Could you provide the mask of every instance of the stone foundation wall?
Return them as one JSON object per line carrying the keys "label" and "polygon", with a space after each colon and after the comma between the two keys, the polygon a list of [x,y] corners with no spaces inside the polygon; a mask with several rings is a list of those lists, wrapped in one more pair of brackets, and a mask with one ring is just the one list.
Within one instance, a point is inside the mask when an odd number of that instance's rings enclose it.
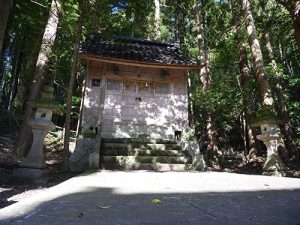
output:
{"label": "stone foundation wall", "polygon": [[156,125],[146,125],[124,124],[102,124],[101,129],[101,137],[104,138],[139,138],[140,136],[144,136],[153,139],[170,139],[170,140],[174,139],[174,130],[171,126],[167,127],[160,126]]}
{"label": "stone foundation wall", "polygon": [[71,171],[76,172],[81,172],[85,171],[89,169],[89,158],[90,154],[97,152],[97,138],[85,138],[81,136],[79,136],[76,141],[76,147],[69,160],[69,167]]}

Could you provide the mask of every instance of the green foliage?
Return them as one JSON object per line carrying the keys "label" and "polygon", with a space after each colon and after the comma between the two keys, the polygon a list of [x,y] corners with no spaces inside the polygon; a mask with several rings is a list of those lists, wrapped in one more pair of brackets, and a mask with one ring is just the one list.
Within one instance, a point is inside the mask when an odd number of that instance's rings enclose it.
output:
{"label": "green foliage", "polygon": [[[238,67],[237,44],[236,31],[230,1],[161,0],[161,32],[163,41],[176,41],[180,43],[181,51],[196,61],[199,61],[195,7],[195,3],[199,3],[205,42],[204,50],[209,52],[209,65],[211,82],[210,89],[204,93],[198,72],[190,72],[191,87],[189,100],[193,106],[197,135],[200,136],[206,133],[206,125],[208,116],[212,116],[214,131],[221,147],[226,148],[232,148],[236,150],[243,148],[242,136],[243,130],[241,119],[245,108],[242,99],[243,95],[251,95],[255,98],[253,103],[257,114],[254,120],[271,119],[278,119],[274,113],[264,109],[260,105],[257,97],[256,82],[251,63],[251,57],[248,50],[251,77],[249,89],[242,90],[240,83],[240,72]],[[300,139],[300,130],[299,126],[300,116],[300,59],[295,40],[289,13],[275,1],[252,1],[251,5],[264,56],[268,78],[273,88],[278,81],[283,87],[285,102],[287,107],[295,136]],[[15,0],[15,5],[11,13],[4,45],[6,57],[4,63],[5,78],[1,70],[1,91],[2,99],[9,99],[11,91],[11,87],[15,76],[14,70],[17,59],[16,49],[22,49],[17,95],[14,103],[17,112],[21,114],[27,101],[27,97],[32,84],[37,55],[41,45],[41,41],[50,8],[50,1],[45,0],[31,1]],[[104,37],[111,37],[116,35],[154,38],[154,1],[143,0],[139,1],[133,0],[87,0],[88,8],[85,13],[82,42],[94,31],[101,32]],[[48,67],[49,82],[55,87],[55,98],[65,111],[65,102],[72,61],[73,47],[79,13],[79,0],[66,0],[61,2],[63,7],[59,20],[59,26],[54,47]],[[81,101],[82,81],[87,72],[85,66],[80,65],[78,69],[72,102],[72,117],[79,117],[79,110]],[[270,40],[272,44],[277,67],[273,66],[265,47],[263,35],[265,29],[270,28]],[[38,101],[33,104],[37,107],[50,103]],[[244,23],[240,21],[245,35]]]}
{"label": "green foliage", "polygon": [[[81,101],[81,96],[72,96],[72,111],[71,113],[72,117],[79,118],[79,114]],[[66,103],[65,103],[63,104],[62,105],[62,111],[64,115],[66,112]]]}
{"label": "green foliage", "polygon": [[[32,60],[36,57],[39,50],[44,27],[47,19],[47,15],[48,1],[44,0],[40,0],[38,5],[32,1],[14,0],[14,6],[10,13],[6,31],[6,35],[3,49],[5,54],[3,56],[4,61],[0,60],[0,81],[4,83],[4,90],[0,89],[0,90],[4,103],[2,102],[1,107],[7,107],[8,100],[10,97],[15,76],[18,76],[18,92],[15,98],[15,102],[14,106],[21,110],[26,100],[27,93],[31,86],[35,66],[35,62],[31,63]],[[18,74],[15,73],[18,66],[20,68]],[[1,71],[3,66],[6,70]],[[6,76],[2,74],[8,74]]]}
{"label": "green foliage", "polygon": [[300,145],[300,121],[300,102],[299,100],[297,101],[291,101],[287,103],[287,106],[290,118],[293,128],[294,134],[297,139],[295,140],[298,142],[298,146],[300,146],[299,143]]}

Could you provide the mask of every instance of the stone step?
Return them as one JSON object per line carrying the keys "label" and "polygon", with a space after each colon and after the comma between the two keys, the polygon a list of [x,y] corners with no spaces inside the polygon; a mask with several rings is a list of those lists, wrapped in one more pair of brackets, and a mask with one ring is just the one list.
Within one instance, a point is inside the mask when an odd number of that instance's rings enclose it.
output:
{"label": "stone step", "polygon": [[159,144],[141,143],[103,143],[102,141],[101,145],[101,149],[115,149],[134,150],[181,150],[181,146],[177,144]]}
{"label": "stone step", "polygon": [[130,149],[132,150],[113,148],[115,149],[103,149],[101,150],[101,154],[107,156],[185,156],[186,154],[185,152],[178,150],[155,150],[147,149],[149,150],[134,149]]}
{"label": "stone step", "polygon": [[159,139],[141,138],[101,138],[101,142],[104,143],[144,143],[161,144],[177,144],[177,141],[175,140],[163,139]]}
{"label": "stone step", "polygon": [[104,168],[107,169],[113,169],[132,170],[144,170],[163,171],[179,171],[177,172],[183,171],[187,171],[192,170],[192,168],[191,164],[178,164],[158,163],[142,163],[136,162],[131,164],[127,164],[119,165],[106,163]]}
{"label": "stone step", "polygon": [[181,157],[169,156],[103,156],[101,161],[104,165],[108,164],[123,165],[130,165],[136,163],[159,163],[178,164],[182,164],[191,163],[191,159],[190,157],[186,157],[180,156]]}
{"label": "stone step", "polygon": [[102,138],[101,141],[100,160],[103,168],[112,169],[143,169],[147,170],[170,171],[184,171],[191,167],[189,164],[192,162],[191,157],[187,156],[187,153],[182,151],[181,145],[179,145],[176,141],[172,140],[155,139],[143,138]]}

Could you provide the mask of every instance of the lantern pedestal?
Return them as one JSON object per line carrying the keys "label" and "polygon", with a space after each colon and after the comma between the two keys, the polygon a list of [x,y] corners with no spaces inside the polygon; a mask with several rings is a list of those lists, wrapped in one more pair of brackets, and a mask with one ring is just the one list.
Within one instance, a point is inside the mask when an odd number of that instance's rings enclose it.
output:
{"label": "lantern pedestal", "polygon": [[54,129],[55,125],[51,122],[47,122],[34,120],[30,120],[29,124],[32,128],[33,138],[33,142],[30,150],[25,159],[21,162],[20,167],[32,168],[41,169],[46,168],[46,164],[44,159],[43,148],[43,142],[46,135],[49,131]]}
{"label": "lantern pedestal", "polygon": [[265,163],[263,167],[264,174],[268,175],[279,176],[286,176],[287,167],[286,169],[286,167],[279,156],[278,151],[278,144],[282,137],[282,135],[278,131],[279,129],[277,124],[262,124],[261,127],[262,134],[258,135],[257,134],[257,139],[263,141],[267,148],[267,158]]}
{"label": "lantern pedestal", "polygon": [[33,138],[33,142],[28,154],[22,161],[20,164],[20,168],[14,171],[14,176],[19,177],[23,179],[28,179],[33,180],[36,182],[41,183],[46,182],[42,179],[48,175],[48,170],[46,169],[46,165],[43,152],[43,142],[46,135],[49,131],[54,129],[55,125],[51,122],[52,112],[51,110],[43,109],[38,109],[36,114],[35,119],[29,121],[28,123],[32,128]]}

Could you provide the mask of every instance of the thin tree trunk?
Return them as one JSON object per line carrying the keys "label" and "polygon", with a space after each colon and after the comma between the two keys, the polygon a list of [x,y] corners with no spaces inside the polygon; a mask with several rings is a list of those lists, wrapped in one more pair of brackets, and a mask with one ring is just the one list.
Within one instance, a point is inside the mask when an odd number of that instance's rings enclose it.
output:
{"label": "thin tree trunk", "polygon": [[243,94],[243,101],[244,109],[246,120],[246,124],[245,128],[246,128],[248,144],[248,148],[247,159],[255,159],[256,157],[257,152],[256,143],[254,136],[254,132],[251,127],[250,127],[248,122],[250,117],[253,116],[255,110],[254,107],[254,100],[252,97],[250,79],[250,75],[248,63],[247,54],[245,46],[243,42],[243,33],[240,26],[238,24],[237,27],[237,36],[240,42],[237,49],[238,54],[239,58],[239,67],[241,75],[241,86]]}
{"label": "thin tree trunk", "polygon": [[79,116],[77,125],[76,134],[76,138],[78,137],[80,132],[81,132],[82,117],[82,113],[84,104],[84,95],[86,88],[86,78],[84,78],[82,84],[81,97],[82,95],[80,106],[79,112]]}
{"label": "thin tree trunk", "polygon": [[175,17],[175,21],[174,34],[176,42],[180,44],[178,45],[182,44],[180,42],[180,32],[179,21],[178,17]]}
{"label": "thin tree trunk", "polygon": [[161,40],[161,33],[160,18],[160,0],[154,0],[155,4],[155,39],[157,40]]}
{"label": "thin tree trunk", "polygon": [[21,51],[20,46],[17,51],[17,53],[13,69],[13,79],[11,88],[9,94],[8,106],[7,107],[8,111],[11,111],[11,107],[15,98],[17,92],[19,80],[19,78],[21,66],[23,55],[23,54]]}
{"label": "thin tree trunk", "polygon": [[5,36],[8,19],[10,11],[13,5],[13,0],[0,0],[0,60],[2,57],[2,49]]}
{"label": "thin tree trunk", "polygon": [[68,170],[69,147],[70,130],[71,122],[71,113],[73,89],[77,70],[78,54],[81,36],[82,31],[83,21],[85,10],[85,6],[87,1],[81,2],[84,0],[78,0],[81,7],[79,22],[77,26],[76,35],[74,44],[74,48],[73,52],[71,70],[70,79],[67,96],[66,105],[67,106],[66,111],[65,123],[64,144],[64,155],[65,169]]}
{"label": "thin tree trunk", "polygon": [[[199,54],[200,64],[204,65],[200,70],[200,79],[202,83],[203,87],[203,91],[207,93],[210,89],[211,83],[211,77],[209,67],[209,59],[208,54],[209,52],[207,44],[204,38],[204,34],[203,19],[201,16],[200,7],[198,4],[195,9],[196,13],[196,22],[197,38]],[[211,167],[212,166],[215,160],[215,158],[217,154],[217,150],[218,150],[216,142],[215,133],[213,130],[213,124],[212,120],[211,109],[207,108],[206,131],[207,129],[207,147],[208,163]]]}
{"label": "thin tree trunk", "polygon": [[5,69],[3,70],[2,79],[0,83],[0,103],[3,104],[1,103],[5,102],[5,95],[4,97],[5,89],[5,85],[7,76],[7,72]]}
{"label": "thin tree trunk", "polygon": [[195,123],[194,108],[192,99],[192,95],[191,88],[192,88],[191,83],[192,85],[191,80],[191,73],[188,73],[188,101],[189,99],[188,103],[189,119],[189,126],[194,129],[195,127]]}
{"label": "thin tree trunk", "polygon": [[[46,27],[44,32],[43,39],[36,65],[35,73],[33,81],[28,100],[28,102],[32,101],[37,98],[44,86],[46,82],[47,77],[46,76],[46,69],[52,49],[56,36],[57,28],[59,20],[59,14],[61,6],[58,0],[52,0],[51,8],[48,19]],[[27,123],[29,119],[33,116],[33,110],[28,103],[27,105],[24,118],[21,126],[18,143],[17,144],[17,153],[19,157],[24,157],[26,153],[26,148],[28,148],[30,144],[31,131],[31,127]]]}
{"label": "thin tree trunk", "polygon": [[18,90],[16,97],[21,104],[21,111],[22,115],[26,110],[27,100],[30,92],[31,82],[33,79],[35,69],[37,60],[38,58],[40,48],[42,41],[42,35],[39,35],[37,40],[30,46],[30,50],[26,49],[24,49],[24,53],[25,55],[27,51],[28,53],[26,59],[25,65],[23,65],[21,69],[20,74],[22,77],[19,79],[21,88],[19,89]]}
{"label": "thin tree trunk", "polygon": [[100,23],[98,13],[100,12],[101,8],[100,3],[101,5],[101,1],[95,1],[91,3],[90,2],[89,0],[87,4],[91,4],[93,5],[89,5],[88,8],[93,8],[93,10],[96,15],[93,16],[92,20],[93,25],[92,27],[94,32],[100,32]]}

